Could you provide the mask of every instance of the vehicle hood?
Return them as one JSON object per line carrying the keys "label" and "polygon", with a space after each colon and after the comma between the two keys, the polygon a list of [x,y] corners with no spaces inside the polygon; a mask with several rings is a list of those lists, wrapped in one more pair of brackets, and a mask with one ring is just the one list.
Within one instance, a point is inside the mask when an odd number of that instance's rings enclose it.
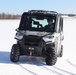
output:
{"label": "vehicle hood", "polygon": [[48,32],[44,32],[34,31],[30,31],[26,30],[28,31],[22,31],[20,32],[24,35],[28,35],[26,36],[30,35],[39,36],[43,36],[49,34],[53,34]]}

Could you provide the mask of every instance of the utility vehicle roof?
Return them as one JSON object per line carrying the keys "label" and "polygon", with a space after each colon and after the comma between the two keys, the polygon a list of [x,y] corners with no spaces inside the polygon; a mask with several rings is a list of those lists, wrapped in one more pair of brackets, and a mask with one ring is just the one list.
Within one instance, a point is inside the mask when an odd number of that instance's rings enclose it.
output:
{"label": "utility vehicle roof", "polygon": [[29,10],[28,12],[24,12],[24,13],[33,14],[37,14],[46,15],[50,15],[59,16],[61,14],[58,14],[58,13],[54,11],[50,11],[40,10]]}

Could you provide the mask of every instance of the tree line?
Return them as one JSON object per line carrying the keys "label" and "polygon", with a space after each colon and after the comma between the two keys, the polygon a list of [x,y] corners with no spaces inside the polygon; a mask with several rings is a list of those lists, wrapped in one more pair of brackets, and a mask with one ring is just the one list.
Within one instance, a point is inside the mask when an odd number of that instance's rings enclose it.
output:
{"label": "tree line", "polygon": [[[14,15],[16,14],[12,14],[0,13],[0,19],[20,19],[21,17],[22,16],[18,14]],[[61,15],[65,16],[63,15],[67,16],[72,17],[76,16],[76,14],[61,14]]]}
{"label": "tree line", "polygon": [[21,15],[15,14],[17,15],[13,14],[12,14],[0,13],[0,19],[20,19]]}

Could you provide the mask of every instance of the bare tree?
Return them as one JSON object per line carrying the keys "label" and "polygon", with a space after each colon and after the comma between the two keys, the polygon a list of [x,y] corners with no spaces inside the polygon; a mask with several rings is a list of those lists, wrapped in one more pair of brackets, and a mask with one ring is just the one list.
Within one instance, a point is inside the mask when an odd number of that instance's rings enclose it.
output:
{"label": "bare tree", "polygon": [[21,15],[17,15],[19,14],[15,15],[3,13],[0,13],[0,19],[20,19]]}

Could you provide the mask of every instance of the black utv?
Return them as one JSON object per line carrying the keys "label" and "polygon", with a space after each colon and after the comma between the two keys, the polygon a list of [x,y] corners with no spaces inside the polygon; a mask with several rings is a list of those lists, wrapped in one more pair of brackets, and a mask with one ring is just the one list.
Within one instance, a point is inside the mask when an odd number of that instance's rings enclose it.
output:
{"label": "black utv", "polygon": [[22,55],[32,56],[36,56],[45,58],[45,61],[47,65],[55,65],[55,64],[57,61],[57,57],[62,57],[63,51],[63,46],[61,42],[62,42],[63,38],[63,17],[62,19],[61,15],[54,11],[50,11],[38,10],[29,10],[28,12],[24,12],[22,15],[19,27],[15,30],[17,31],[15,38],[17,41],[17,43],[13,45],[11,50],[10,57],[10,58],[12,62],[17,62],[19,61],[19,57]]}

